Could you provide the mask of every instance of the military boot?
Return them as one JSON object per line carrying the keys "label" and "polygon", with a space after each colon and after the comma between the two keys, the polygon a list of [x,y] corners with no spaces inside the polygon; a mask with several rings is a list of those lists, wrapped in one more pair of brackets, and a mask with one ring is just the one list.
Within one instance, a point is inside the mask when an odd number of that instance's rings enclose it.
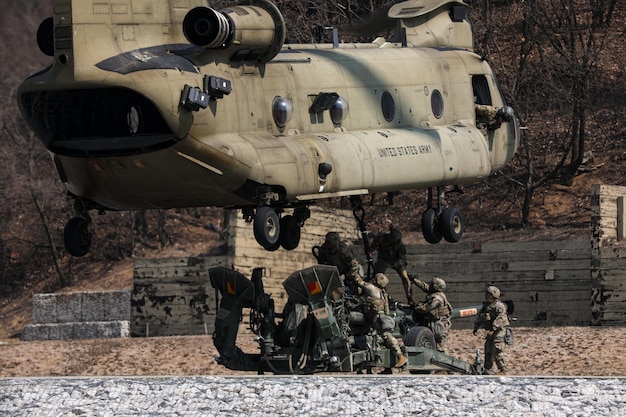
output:
{"label": "military boot", "polygon": [[393,366],[396,368],[400,368],[405,365],[408,361],[407,357],[401,353],[397,356],[397,360],[395,365]]}

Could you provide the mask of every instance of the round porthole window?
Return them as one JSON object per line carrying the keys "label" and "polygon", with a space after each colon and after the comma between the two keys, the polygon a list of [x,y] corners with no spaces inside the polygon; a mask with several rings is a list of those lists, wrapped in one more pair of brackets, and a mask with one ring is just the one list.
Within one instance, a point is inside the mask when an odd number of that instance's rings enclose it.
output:
{"label": "round porthole window", "polygon": [[292,102],[284,97],[276,96],[273,101],[272,106],[272,113],[275,124],[281,129],[285,127],[289,122],[292,119],[294,110]]}
{"label": "round porthole window", "polygon": [[395,114],[395,104],[392,94],[387,91],[385,91],[382,96],[381,100],[381,104],[383,115],[386,121],[389,122],[393,121]]}
{"label": "round porthole window", "polygon": [[340,96],[335,101],[329,111],[332,122],[336,125],[340,124],[347,118],[349,111],[349,107],[348,103],[346,99]]}
{"label": "round porthole window", "polygon": [[444,112],[444,104],[443,97],[439,90],[435,89],[431,95],[431,105],[432,111],[434,116],[438,119],[442,117]]}

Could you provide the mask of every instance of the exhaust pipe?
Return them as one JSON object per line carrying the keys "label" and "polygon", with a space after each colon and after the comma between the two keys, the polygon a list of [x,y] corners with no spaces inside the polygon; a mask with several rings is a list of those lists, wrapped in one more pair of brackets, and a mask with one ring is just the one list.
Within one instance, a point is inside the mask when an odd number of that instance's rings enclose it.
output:
{"label": "exhaust pipe", "polygon": [[281,49],[286,37],[286,28],[282,15],[275,5],[267,0],[250,0],[250,4],[233,6],[219,11],[206,7],[197,7],[189,11],[183,21],[183,32],[187,40],[194,45],[203,47],[207,49],[223,49],[230,53],[230,61],[257,60],[263,62],[271,60]]}

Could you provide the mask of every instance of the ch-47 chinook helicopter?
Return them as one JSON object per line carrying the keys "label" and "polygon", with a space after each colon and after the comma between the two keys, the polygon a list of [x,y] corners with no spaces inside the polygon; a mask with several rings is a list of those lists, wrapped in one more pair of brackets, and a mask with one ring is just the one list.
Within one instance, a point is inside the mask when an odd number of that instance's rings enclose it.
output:
{"label": "ch-47 chinook helicopter", "polygon": [[[43,21],[36,36],[41,50],[54,59],[51,66],[25,80],[19,87],[19,106],[25,118],[52,155],[59,174],[75,204],[77,216],[67,223],[64,234],[66,249],[78,257],[88,252],[91,242],[89,211],[214,206],[240,210],[253,227],[256,240],[266,249],[293,249],[299,245],[301,227],[310,215],[309,205],[326,198],[429,188],[429,203],[422,219],[423,236],[431,243],[460,240],[464,226],[460,209],[445,206],[445,187],[480,181],[506,164],[515,154],[520,130],[487,62],[473,52],[473,37],[466,4],[457,0],[408,0],[390,6],[386,18],[397,26],[397,40],[376,39],[371,43],[340,43],[336,32],[332,44],[285,44],[286,26],[279,9],[269,0],[245,0],[217,12],[201,0],[104,1],[100,0],[53,0],[53,16]],[[479,129],[474,108],[478,104],[506,109],[504,123],[496,129]]]}

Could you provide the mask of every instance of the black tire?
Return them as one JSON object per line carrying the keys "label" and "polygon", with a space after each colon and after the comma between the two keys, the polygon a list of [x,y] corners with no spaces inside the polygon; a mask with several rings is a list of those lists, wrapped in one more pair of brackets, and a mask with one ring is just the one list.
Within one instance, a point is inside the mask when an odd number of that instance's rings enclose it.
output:
{"label": "black tire", "polygon": [[[410,328],[407,333],[404,337],[404,342],[405,346],[413,346],[427,348],[435,350],[436,346],[434,335],[430,329],[426,327],[417,325]],[[414,369],[410,369],[409,372],[411,374],[431,374],[433,370]]]}
{"label": "black tire", "polygon": [[429,328],[422,326],[414,326],[409,329],[407,333],[404,337],[404,342],[405,346],[410,346],[423,347],[432,349],[436,349],[436,344],[434,336],[432,332]]}
{"label": "black tire", "polygon": [[440,220],[440,228],[445,240],[452,243],[457,243],[461,238],[463,234],[465,225],[464,219],[460,210],[455,207],[449,207],[443,210]]}
{"label": "black tire", "polygon": [[442,238],[442,234],[440,230],[439,222],[437,218],[437,211],[432,208],[428,208],[423,214],[421,223],[422,231],[424,238],[428,243],[435,244],[440,242]]}
{"label": "black tire", "polygon": [[292,215],[287,215],[282,217],[280,221],[280,243],[283,248],[287,250],[292,250],[298,247],[300,241],[301,235],[301,227]]}
{"label": "black tire", "polygon": [[275,247],[279,241],[280,231],[280,222],[277,213],[270,206],[262,206],[257,209],[254,218],[253,226],[255,238],[260,245],[266,249],[270,250]]}
{"label": "black tire", "polygon": [[64,229],[64,244],[66,249],[72,256],[81,257],[85,255],[89,252],[91,245],[91,234],[88,221],[84,218],[80,217],[74,217],[66,225]]}
{"label": "black tire", "polygon": [[280,242],[280,238],[274,245],[270,246],[264,247],[264,249],[271,252],[274,251],[278,250],[281,246]]}

